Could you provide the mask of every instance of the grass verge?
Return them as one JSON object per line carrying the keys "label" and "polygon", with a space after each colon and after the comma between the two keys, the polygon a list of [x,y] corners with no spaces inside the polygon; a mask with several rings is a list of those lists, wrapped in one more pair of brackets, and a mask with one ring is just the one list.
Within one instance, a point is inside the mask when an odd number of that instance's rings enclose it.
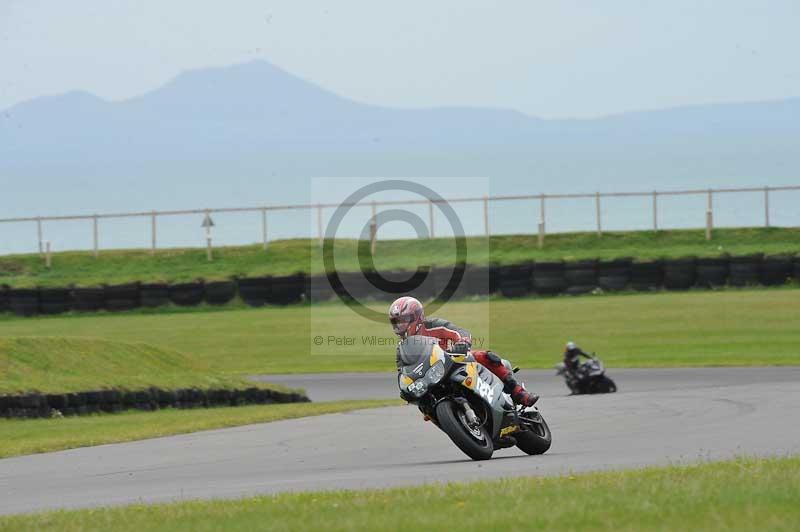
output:
{"label": "grass verge", "polygon": [[0,458],[105,444],[123,442],[213,429],[274,421],[401,404],[400,400],[369,400],[365,401],[351,401],[243,406],[239,407],[183,410],[167,409],[154,412],[125,412],[118,414],[98,414],[89,416],[47,419],[13,420],[0,419]]}
{"label": "grass verge", "polygon": [[[573,340],[587,350],[596,351],[609,367],[649,367],[759,365],[800,365],[800,289],[782,288],[623,295],[450,302],[436,314],[472,331],[477,347],[490,347],[524,368],[546,368],[557,362],[566,340]],[[187,366],[201,368],[206,375],[239,377],[249,374],[394,370],[394,338],[389,325],[366,320],[339,303],[309,306],[148,314],[137,313],[0,319],[0,337],[53,336],[70,339],[90,337],[133,343],[146,342],[164,349],[188,354]],[[354,345],[338,345],[327,338],[351,338]],[[318,347],[311,343],[314,337],[321,336],[324,344]],[[383,345],[371,345],[372,339],[383,340]],[[77,371],[91,370],[77,366]]]}
{"label": "grass verge", "polygon": [[173,389],[195,387],[203,389],[214,388],[245,388],[254,386],[242,376],[210,371],[207,360],[186,355],[174,349],[158,347],[140,342],[128,343],[98,338],[86,338],[46,337],[33,336],[29,337],[0,337],[0,393],[10,394],[31,391],[58,393],[94,390],[104,388],[113,388],[133,390],[154,387]]}
{"label": "grass verge", "polygon": [[288,494],[227,501],[204,501],[92,510],[54,512],[24,516],[0,517],[0,530],[258,530],[454,530],[633,530],[713,530],[717,532],[747,530],[795,530],[800,519],[800,457],[772,459],[745,459],[683,467],[653,468],[635,471],[594,473],[556,478],[529,478],[384,490]]}
{"label": "grass verge", "polygon": [[[295,239],[271,242],[266,252],[258,245],[217,248],[213,262],[208,262],[204,249],[187,248],[161,250],[153,257],[148,250],[103,250],[96,259],[86,250],[54,253],[52,268],[48,269],[38,254],[0,256],[0,283],[16,287],[45,286],[90,286],[138,281],[160,281],[177,282],[198,279],[215,280],[241,276],[284,275],[296,272],[318,273],[323,271],[317,240]],[[599,237],[594,232],[547,235],[545,249],[538,249],[536,235],[509,235],[486,237],[467,238],[468,262],[472,264],[508,264],[534,260],[631,257],[642,259],[693,255],[714,256],[724,253],[743,254],[760,252],[772,254],[800,252],[800,229],[794,228],[715,229],[712,241],[706,241],[702,230],[608,232]],[[453,240],[449,238],[424,240],[394,240],[377,242],[375,264],[377,268],[415,270],[418,265],[451,265],[455,257]],[[337,268],[340,272],[359,271],[357,240],[336,239]]]}

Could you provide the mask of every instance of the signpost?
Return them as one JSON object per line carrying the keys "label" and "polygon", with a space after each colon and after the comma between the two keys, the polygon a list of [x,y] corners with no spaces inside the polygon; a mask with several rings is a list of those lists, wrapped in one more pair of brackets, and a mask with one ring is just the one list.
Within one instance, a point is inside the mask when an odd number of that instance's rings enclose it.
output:
{"label": "signpost", "polygon": [[212,247],[211,228],[215,225],[208,211],[206,211],[205,216],[201,225],[205,229],[207,248],[207,260],[212,262]]}

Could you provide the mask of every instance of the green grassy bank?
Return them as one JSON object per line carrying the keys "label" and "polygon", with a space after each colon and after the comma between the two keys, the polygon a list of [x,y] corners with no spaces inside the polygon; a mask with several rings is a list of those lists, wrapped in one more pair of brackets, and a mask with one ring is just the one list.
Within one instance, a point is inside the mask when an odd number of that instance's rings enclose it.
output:
{"label": "green grassy bank", "polygon": [[184,410],[166,409],[153,412],[141,412],[129,411],[117,414],[97,414],[88,416],[45,419],[0,419],[0,458],[74,448],[122,442],[229,427],[304,417],[401,404],[398,400],[333,401],[332,402],[242,406],[234,408],[217,408]]}
{"label": "green grassy bank", "polygon": [[677,530],[750,531],[755,530],[794,531],[800,521],[800,457],[769,459],[745,459],[683,467],[653,468],[635,471],[594,473],[554,478],[529,478],[384,490],[286,494],[228,501],[202,501],[48,513],[0,518],[0,530],[132,530],[233,530],[386,530],[535,530],[562,531],[575,530],[622,531]]}
{"label": "green grassy bank", "polygon": [[[586,349],[596,351],[610,367],[800,364],[800,289],[781,288],[624,295],[450,302],[436,314],[472,331],[477,347],[490,347],[524,367],[547,368],[556,362],[568,338]],[[0,340],[12,337],[40,336],[66,339],[97,338],[115,342],[146,343],[188,358],[176,359],[175,366],[197,368],[197,374],[239,378],[248,374],[386,370],[394,369],[394,338],[387,323],[367,321],[339,303],[275,308],[83,315],[28,318],[0,317]],[[15,383],[46,382],[50,371],[37,376],[16,372]],[[9,389],[8,368],[4,376],[0,372],[0,389]],[[354,345],[337,345],[338,338],[351,338]],[[84,371],[77,360],[70,370]],[[315,347],[313,339],[320,336],[324,344]],[[383,341],[383,345],[371,345],[372,339]],[[138,371],[138,363],[131,365],[131,371]],[[386,311],[382,304],[376,310]]]}
{"label": "green grassy bank", "polygon": [[[146,250],[104,250],[96,260],[90,252],[61,252],[53,254],[53,266],[48,270],[38,254],[0,256],[0,283],[15,287],[46,286],[90,286],[138,281],[185,281],[198,279],[217,280],[240,276],[284,275],[296,272],[323,272],[317,240],[297,239],[271,242],[266,252],[259,245],[219,248],[214,251],[215,261],[208,263],[204,249],[175,249],[159,250],[154,257]],[[543,249],[538,249],[536,235],[517,235],[467,238],[468,262],[474,264],[508,264],[534,260],[631,257],[642,259],[693,255],[708,256],[755,253],[794,254],[800,252],[800,229],[783,228],[715,229],[712,241],[706,242],[703,230],[608,232],[599,237],[594,233],[569,233],[548,235]],[[453,241],[441,239],[378,241],[374,262],[379,269],[415,269],[419,265],[450,265],[455,258]],[[336,242],[337,269],[342,272],[358,270],[358,242],[339,238]]]}

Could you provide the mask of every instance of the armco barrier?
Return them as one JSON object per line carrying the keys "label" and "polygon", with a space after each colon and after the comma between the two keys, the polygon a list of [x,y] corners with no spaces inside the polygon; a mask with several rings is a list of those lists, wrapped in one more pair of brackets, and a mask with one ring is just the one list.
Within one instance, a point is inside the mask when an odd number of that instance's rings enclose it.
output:
{"label": "armco barrier", "polygon": [[178,283],[169,286],[169,297],[172,302],[179,306],[197,306],[203,302],[204,294],[204,283],[201,281],[194,281],[196,282]]}
{"label": "armco barrier", "polygon": [[140,307],[141,303],[140,294],[140,287],[138,282],[134,283],[130,283],[117,285],[108,285],[104,287],[105,303],[105,309],[112,311],[120,311],[129,310]]}
{"label": "armco barrier", "polygon": [[149,308],[153,308],[169,304],[170,300],[169,295],[169,285],[165,283],[144,283],[140,285],[140,292],[141,306]]}
{"label": "armco barrier", "polygon": [[608,261],[604,260],[599,261],[597,265],[597,281],[600,288],[607,291],[620,291],[626,289],[630,281],[630,272],[632,259],[626,258],[621,258]]}
{"label": "armco barrier", "polygon": [[696,259],[693,257],[684,257],[686,258],[668,259],[664,261],[664,287],[669,290],[686,290],[694,286],[696,279]]}
{"label": "armco barrier", "polygon": [[36,315],[39,311],[39,289],[10,289],[8,292],[8,303],[10,311],[20,316],[31,316]]}
{"label": "armco barrier", "polygon": [[12,395],[0,395],[0,417],[11,418],[28,418],[49,417],[60,414],[66,416],[83,415],[101,412],[117,412],[134,409],[151,411],[163,408],[194,408],[256,404],[309,402],[308,397],[299,393],[277,391],[252,387],[245,389],[189,389],[167,390],[156,388],[132,391],[120,390],[98,390],[74,393],[52,394],[31,393]]}
{"label": "armco barrier", "polygon": [[245,278],[237,280],[238,290],[241,298],[247,305],[257,307],[265,305],[270,296],[271,286],[271,277],[261,277],[259,278]]}
{"label": "armco barrier", "polygon": [[795,281],[796,282],[800,282],[800,255],[798,255],[794,257],[793,266],[793,277]]}
{"label": "armco barrier", "polygon": [[705,258],[698,258],[696,264],[696,279],[695,284],[700,287],[711,288],[723,286],[728,282],[730,257],[724,256],[723,257]]}
{"label": "armco barrier", "polygon": [[567,287],[565,275],[565,267],[564,263],[560,261],[554,262],[538,262],[533,264],[532,275],[532,282],[534,291],[539,294],[546,295],[553,295],[561,293],[565,291]]}
{"label": "armco barrier", "polygon": [[237,286],[235,281],[215,281],[211,282],[206,282],[205,285],[204,297],[206,302],[212,305],[223,305],[231,301],[236,296],[237,290]]}
{"label": "armco barrier", "polygon": [[597,288],[597,260],[581,260],[579,261],[569,262],[565,263],[564,274],[566,285],[566,293],[572,295],[576,295],[588,293]]}
{"label": "armco barrier", "polygon": [[793,260],[791,256],[779,255],[769,256],[764,257],[761,267],[760,274],[760,284],[767,286],[773,286],[785,284],[793,278]]}
{"label": "armco barrier", "polygon": [[740,286],[757,285],[760,281],[760,272],[763,255],[759,254],[754,255],[731,257],[729,266],[730,270],[728,284],[732,286]]}
{"label": "armco barrier", "polygon": [[64,288],[42,288],[40,291],[40,312],[43,314],[58,314],[66,312],[72,309],[73,300],[71,290]]}
{"label": "armco barrier", "polygon": [[664,278],[664,265],[662,260],[654,260],[653,261],[635,262],[631,263],[630,270],[631,278],[630,285],[633,290],[640,291],[653,291],[658,290],[663,286]]}

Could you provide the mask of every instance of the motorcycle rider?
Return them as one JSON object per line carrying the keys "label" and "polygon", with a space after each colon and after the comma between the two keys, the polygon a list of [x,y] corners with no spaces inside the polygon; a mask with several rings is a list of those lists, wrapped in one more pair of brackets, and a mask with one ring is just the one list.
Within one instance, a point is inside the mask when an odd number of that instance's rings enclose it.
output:
{"label": "motorcycle rider", "polygon": [[565,346],[565,350],[563,354],[563,360],[567,370],[574,376],[576,374],[579,367],[579,357],[582,356],[589,359],[593,358],[592,356],[586,353],[572,341],[568,341]]}
{"label": "motorcycle rider", "polygon": [[446,320],[438,318],[425,318],[422,304],[415,298],[408,296],[397,298],[389,307],[389,320],[395,333],[402,339],[416,335],[436,338],[441,348],[448,353],[465,354],[470,353],[476,361],[486,367],[504,383],[506,393],[510,394],[514,401],[526,407],[535,405],[540,396],[528,392],[514,377],[514,373],[505,366],[498,355],[490,351],[470,351],[472,343],[470,333],[464,329],[459,328]]}

